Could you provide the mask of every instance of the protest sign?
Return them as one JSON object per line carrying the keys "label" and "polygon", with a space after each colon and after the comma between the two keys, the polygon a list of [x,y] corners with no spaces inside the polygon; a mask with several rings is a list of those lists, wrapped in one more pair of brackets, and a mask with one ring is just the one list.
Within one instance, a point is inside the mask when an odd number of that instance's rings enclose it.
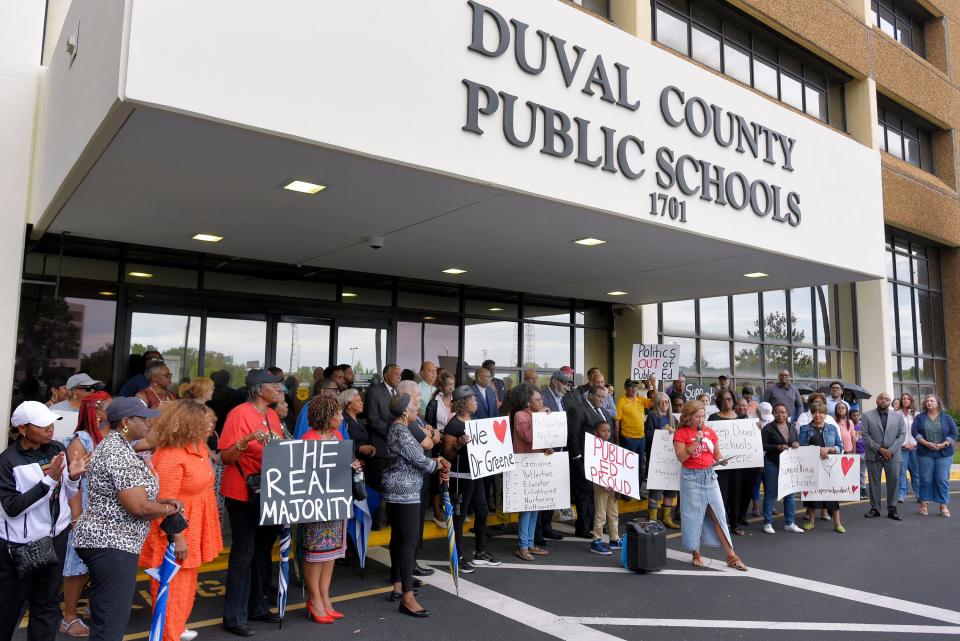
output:
{"label": "protest sign", "polygon": [[644,380],[653,375],[656,380],[675,380],[679,373],[680,344],[634,344],[632,349],[631,372],[631,380]]}
{"label": "protest sign", "polygon": [[282,525],[346,519],[352,517],[352,471],[353,441],[285,440],[273,440],[265,443],[262,464],[260,500],[260,525]]}
{"label": "protest sign", "polygon": [[584,458],[584,472],[587,479],[596,484],[619,493],[640,499],[639,469],[642,461],[637,454],[618,446],[611,442],[599,439],[589,433],[585,433]]}
{"label": "protest sign", "polygon": [[681,465],[676,456],[673,440],[673,433],[663,429],[657,429],[654,433],[650,455],[649,468],[647,476],[647,490],[680,490]]}
{"label": "protest sign", "polygon": [[570,508],[570,485],[568,455],[566,451],[547,455],[542,453],[514,454],[516,466],[503,474],[503,512],[525,512]]}
{"label": "protest sign", "polygon": [[568,431],[566,412],[534,412],[532,424],[532,449],[540,449],[566,447]]}
{"label": "protest sign", "polygon": [[725,470],[734,469],[763,467],[763,453],[761,437],[757,419],[741,419],[737,420],[723,420],[710,422],[709,426],[718,436],[718,448],[722,457],[730,460],[727,464],[719,468]]}
{"label": "protest sign", "polygon": [[715,397],[714,390],[712,386],[706,383],[687,383],[684,388],[683,391],[684,400],[695,400],[704,394],[708,395],[710,399],[710,404],[714,403]]}
{"label": "protest sign", "polygon": [[860,481],[860,461],[858,455],[830,455],[822,460],[820,456],[820,448],[815,446],[807,446],[787,450],[781,453],[778,481],[778,499],[793,492],[800,492],[804,500],[833,501],[850,501],[859,499]]}
{"label": "protest sign", "polygon": [[54,421],[54,439],[58,441],[63,442],[69,436],[75,433],[78,423],[79,415],[79,411],[69,411],[53,410],[53,413],[61,417],[61,419]]}
{"label": "protest sign", "polygon": [[497,417],[485,419],[466,421],[466,432],[471,437],[467,447],[471,478],[476,479],[501,473],[514,468],[515,462],[511,432],[508,417]]}

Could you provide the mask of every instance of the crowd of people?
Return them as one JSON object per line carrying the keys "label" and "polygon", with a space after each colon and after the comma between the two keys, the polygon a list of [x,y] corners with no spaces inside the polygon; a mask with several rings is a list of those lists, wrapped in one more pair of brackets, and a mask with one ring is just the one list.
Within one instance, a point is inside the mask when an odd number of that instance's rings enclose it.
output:
{"label": "crowd of people", "polygon": [[[81,371],[41,400],[22,400],[11,415],[14,440],[0,456],[0,581],[7,603],[0,611],[0,641],[9,640],[27,605],[30,611],[28,641],[51,641],[57,633],[103,641],[120,641],[127,626],[138,570],[159,567],[170,542],[180,568],[167,594],[164,641],[193,641],[198,632],[187,629],[201,566],[223,552],[223,519],[228,520],[230,541],[222,626],[239,637],[255,636],[251,621],[279,622],[268,599],[274,575],[271,556],[281,528],[259,524],[259,481],[265,444],[277,439],[351,440],[354,469],[363,471],[374,530],[390,525],[391,599],[403,614],[423,618],[430,612],[416,599],[420,578],[436,571],[418,563],[428,516],[446,528],[440,488],[449,488],[461,575],[501,564],[488,546],[487,521],[499,502],[495,477],[472,479],[467,454],[469,420],[505,416],[511,419],[514,453],[553,452],[533,449],[534,413],[565,411],[568,455],[574,536],[589,541],[588,551],[603,556],[621,548],[617,494],[588,480],[583,468],[585,433],[637,453],[645,476],[655,431],[669,431],[682,469],[681,491],[650,490],[646,517],[681,532],[681,545],[702,566],[701,545],[722,546],[730,568],[747,569],[734,550],[733,537],[746,536],[749,516],[763,517],[762,532],[773,535],[780,456],[786,449],[815,445],[823,457],[842,453],[861,457],[861,474],[869,476],[869,518],[881,516],[881,475],[886,476],[887,517],[902,520],[897,507],[912,492],[924,516],[933,502],[949,518],[949,477],[958,428],[936,395],[927,394],[916,405],[911,395],[877,394],[875,408],[863,413],[856,398],[839,381],[805,399],[786,371],[761,394],[747,385],[738,396],[724,375],[710,394],[690,399],[682,376],[661,392],[658,380],[626,380],[619,395],[597,367],[586,371],[583,385],[574,386],[574,371],[567,366],[554,372],[543,386],[532,369],[513,387],[497,376],[495,361],[485,361],[465,384],[457,385],[457,374],[425,361],[417,374],[391,363],[367,390],[355,389],[352,368],[343,364],[316,371],[312,394],[301,403],[292,393],[297,386],[278,368],[250,370],[242,390],[229,389],[226,372],[194,378],[173,389],[170,370],[158,352],[144,354],[144,367],[112,397],[103,384]],[[307,615],[318,624],[331,624],[346,616],[332,607],[331,584],[336,562],[351,553],[345,520],[306,524],[299,529]],[[764,455],[762,468],[726,470],[714,426],[720,421],[755,418]],[[527,563],[550,554],[549,542],[565,537],[554,526],[555,510],[519,513],[515,557]],[[785,530],[794,534],[812,530],[819,519],[829,520],[837,533],[845,532],[837,502],[803,501],[807,518],[798,523],[796,497],[787,494],[782,503]],[[60,443],[53,435],[65,412],[77,412],[76,430]],[[466,551],[462,530],[473,517],[473,550]],[[84,591],[89,598],[89,618],[83,620],[77,606]],[[159,583],[151,580],[151,593],[155,599]]]}

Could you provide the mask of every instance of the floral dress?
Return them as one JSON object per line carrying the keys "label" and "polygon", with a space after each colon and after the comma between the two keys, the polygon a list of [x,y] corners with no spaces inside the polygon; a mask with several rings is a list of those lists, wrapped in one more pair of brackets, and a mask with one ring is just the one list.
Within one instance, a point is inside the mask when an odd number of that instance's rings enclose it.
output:
{"label": "floral dress", "polygon": [[[347,544],[345,520],[336,520],[332,521],[323,521],[307,524],[302,527],[303,535],[304,561],[315,563],[335,560],[345,556]],[[340,432],[334,432],[331,437],[324,439],[316,429],[309,429],[303,436],[303,440],[343,440]]]}

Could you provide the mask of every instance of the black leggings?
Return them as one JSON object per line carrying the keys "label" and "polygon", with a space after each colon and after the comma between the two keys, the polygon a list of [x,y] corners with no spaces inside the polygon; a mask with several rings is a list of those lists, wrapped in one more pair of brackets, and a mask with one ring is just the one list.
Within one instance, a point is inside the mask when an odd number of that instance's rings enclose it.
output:
{"label": "black leggings", "polygon": [[79,548],[75,551],[89,569],[90,579],[90,641],[122,641],[131,612],[131,604],[135,593],[138,568],[138,555],[113,548]]}
{"label": "black leggings", "polygon": [[415,552],[422,523],[420,517],[421,503],[408,504],[388,503],[387,508],[388,517],[391,529],[391,535],[389,548],[391,561],[391,582],[401,582],[403,592],[413,591],[413,571],[415,563]]}
{"label": "black leggings", "polygon": [[455,536],[458,553],[461,558],[466,558],[462,541],[462,535],[464,521],[472,506],[474,517],[475,551],[479,553],[485,549],[488,510],[483,479],[476,480],[459,478],[455,478],[450,481],[452,491],[461,495],[459,515],[454,517]]}

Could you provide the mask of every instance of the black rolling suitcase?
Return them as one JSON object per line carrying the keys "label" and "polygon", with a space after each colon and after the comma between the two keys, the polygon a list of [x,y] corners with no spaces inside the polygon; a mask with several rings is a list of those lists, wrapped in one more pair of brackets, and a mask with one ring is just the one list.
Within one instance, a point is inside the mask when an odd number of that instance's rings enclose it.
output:
{"label": "black rolling suitcase", "polygon": [[626,524],[626,531],[623,544],[622,562],[625,568],[629,570],[644,573],[658,571],[666,566],[666,530],[660,522],[637,519]]}

